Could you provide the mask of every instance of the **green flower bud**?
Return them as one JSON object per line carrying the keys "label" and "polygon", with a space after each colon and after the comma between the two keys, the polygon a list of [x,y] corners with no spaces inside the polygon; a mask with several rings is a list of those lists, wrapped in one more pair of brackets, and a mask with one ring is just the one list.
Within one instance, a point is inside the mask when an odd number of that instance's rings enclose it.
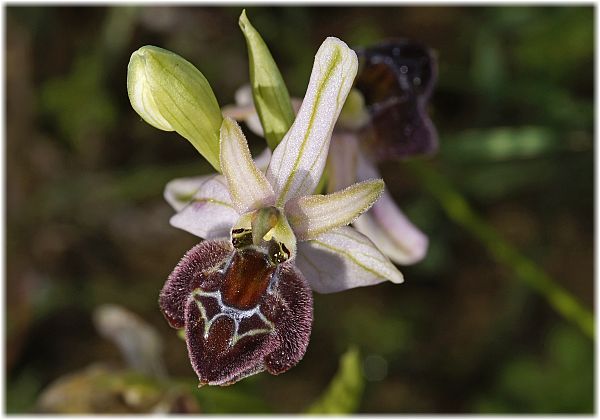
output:
{"label": "green flower bud", "polygon": [[265,134],[265,138],[269,146],[273,150],[286,134],[295,119],[295,115],[288,92],[280,72],[263,39],[249,21],[244,10],[239,19],[239,24],[245,37],[248,49],[250,76],[254,102]]}
{"label": "green flower bud", "polygon": [[183,58],[167,50],[152,46],[144,46],[133,53],[128,66],[127,83],[128,95],[133,108],[146,122],[159,129],[167,131],[175,131],[188,140],[211,164],[216,169],[220,172],[219,155],[219,132],[222,121],[221,109],[207,80],[199,70]]}

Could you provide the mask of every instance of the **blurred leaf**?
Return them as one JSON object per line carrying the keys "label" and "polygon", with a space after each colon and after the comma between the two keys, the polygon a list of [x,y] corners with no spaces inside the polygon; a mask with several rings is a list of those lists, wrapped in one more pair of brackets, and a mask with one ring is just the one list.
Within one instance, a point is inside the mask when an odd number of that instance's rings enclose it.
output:
{"label": "blurred leaf", "polygon": [[381,310],[381,306],[377,307],[377,302],[372,302],[372,305],[366,304],[357,308],[353,305],[347,307],[345,311],[341,313],[343,322],[340,333],[344,334],[344,341],[354,343],[360,346],[361,350],[367,353],[374,352],[389,357],[394,357],[405,353],[411,344],[411,335],[410,326],[403,318],[396,316],[391,316],[390,310]]}
{"label": "blurred leaf", "polygon": [[87,52],[77,57],[70,74],[51,80],[42,86],[40,99],[42,110],[56,118],[60,129],[67,140],[74,148],[86,148],[86,136],[93,132],[103,132],[113,127],[116,121],[116,111],[113,100],[104,85],[103,63],[100,54]]}
{"label": "blurred leaf", "polygon": [[251,392],[255,388],[248,388],[247,379],[245,384],[236,384],[231,386],[225,387],[204,386],[196,391],[196,397],[205,413],[210,414],[247,414],[268,413],[272,411],[267,404],[259,397]]}
{"label": "blurred leaf", "polygon": [[501,127],[485,130],[468,130],[446,137],[440,151],[443,159],[460,162],[473,161],[500,161],[504,160],[533,158],[550,154],[572,151],[589,151],[592,147],[592,139],[581,132],[566,133],[562,135],[555,130],[548,127],[528,126],[524,127]]}
{"label": "blurred leaf", "polygon": [[138,202],[149,199],[159,199],[167,182],[174,178],[208,173],[211,169],[207,162],[202,160],[193,164],[165,165],[149,165],[130,168],[119,171],[92,172],[67,179],[59,179],[55,182],[44,184],[44,188],[31,197],[31,205],[26,211],[44,214],[48,217],[70,214],[77,217],[78,211],[85,212],[91,207],[95,207],[98,203],[102,203],[104,213],[108,206],[124,202]]}
{"label": "blurred leaf", "polygon": [[420,178],[422,184],[431,194],[437,198],[451,220],[460,225],[481,241],[493,257],[500,263],[509,267],[514,271],[518,278],[544,297],[551,306],[566,319],[576,325],[590,338],[594,339],[594,318],[592,313],[586,308],[573,296],[542,270],[536,263],[524,256],[501,236],[494,228],[478,215],[474,211],[458,190],[454,188],[447,179],[429,167],[418,161],[407,161],[404,165]]}
{"label": "blurred leaf", "polygon": [[308,408],[307,412],[311,414],[347,414],[356,412],[359,406],[364,386],[364,379],[361,371],[359,351],[355,348],[351,348],[342,355],[337,373],[321,396]]}
{"label": "blurred leaf", "polygon": [[30,368],[24,370],[21,374],[12,380],[7,380],[6,385],[6,414],[27,413],[31,413],[34,407],[35,401],[42,385],[37,372]]}
{"label": "blurred leaf", "polygon": [[[530,124],[558,124],[567,128],[576,129],[587,129],[591,131],[594,115],[593,101],[575,94],[572,90],[567,88],[561,84],[556,84],[540,79],[521,78],[512,83],[505,86],[502,92],[497,95],[497,100],[505,101],[507,105],[512,107],[522,116],[522,120]],[[589,80],[590,90],[593,85],[593,81]]]}
{"label": "blurred leaf", "polygon": [[483,25],[474,42],[473,59],[471,70],[471,79],[480,92],[485,93],[494,93],[502,86],[504,77],[504,60],[497,32],[493,33]]}
{"label": "blurred leaf", "polygon": [[[572,7],[559,10],[546,9],[543,13],[539,13],[525,25],[521,26],[519,33],[520,42],[515,43],[512,50],[516,63],[531,72],[554,81],[560,80],[571,81],[573,72],[577,71],[581,64],[592,64],[594,55],[594,9],[591,5],[586,7]],[[513,23],[510,28],[515,28]]]}
{"label": "blurred leaf", "polygon": [[244,10],[239,19],[239,24],[246,39],[249,59],[250,77],[254,101],[269,147],[273,150],[290,128],[294,120],[295,116],[287,88],[279,70],[268,48],[260,35],[249,21]]}
{"label": "blurred leaf", "polygon": [[110,9],[103,28],[101,39],[104,51],[109,61],[114,60],[120,52],[124,50],[129,42],[132,34],[135,28],[135,22],[141,10],[138,6],[118,6]]}
{"label": "blurred leaf", "polygon": [[352,29],[345,40],[351,48],[364,47],[371,44],[375,44],[386,38],[386,37],[377,21],[369,20],[363,15],[361,15],[359,20],[355,22],[348,22],[352,25]]}
{"label": "blurred leaf", "polygon": [[132,413],[199,412],[199,408],[191,393],[183,385],[173,382],[158,381],[137,373],[127,371],[113,370],[100,365],[92,365],[82,370],[62,376],[48,386],[39,397],[37,404],[38,411],[45,413],[65,414],[108,413]]}
{"label": "blurred leaf", "polygon": [[548,161],[522,162],[517,161],[498,164],[479,165],[475,168],[466,167],[459,171],[460,175],[460,188],[464,194],[468,194],[485,201],[501,200],[527,190],[536,189],[541,185],[548,185],[552,180],[557,178],[557,172],[554,162]]}
{"label": "blurred leaf", "polygon": [[[517,197],[523,194],[527,194],[538,199],[538,205],[545,205],[550,203],[563,204],[572,207],[581,205],[586,206],[592,203],[591,193],[592,189],[593,153],[569,154],[563,153],[534,159],[528,159],[501,161],[464,162],[460,165],[448,166],[447,174],[456,184],[458,189],[466,196],[471,197],[481,203],[495,203]],[[549,190],[553,190],[553,194],[548,194]]]}
{"label": "blurred leaf", "polygon": [[95,326],[99,333],[105,338],[113,342],[119,349],[129,368],[151,377],[162,378],[166,376],[163,357],[163,341],[155,327],[131,311],[119,305],[113,304],[103,304],[94,309],[93,317]]}
{"label": "blurred leaf", "polygon": [[479,411],[487,413],[500,413],[518,410],[526,412],[547,413],[592,413],[594,404],[593,385],[594,381],[593,366],[593,344],[574,329],[562,326],[552,330],[546,340],[543,358],[528,354],[511,359],[500,371],[497,381],[490,392],[476,401],[475,405]]}

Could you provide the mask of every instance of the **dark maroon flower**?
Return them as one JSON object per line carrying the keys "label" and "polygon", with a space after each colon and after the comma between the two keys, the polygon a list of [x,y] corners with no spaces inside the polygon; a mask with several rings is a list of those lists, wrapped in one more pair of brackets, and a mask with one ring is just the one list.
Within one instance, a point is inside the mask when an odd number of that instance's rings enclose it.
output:
{"label": "dark maroon flower", "polygon": [[365,148],[372,152],[374,158],[379,161],[388,159],[403,158],[419,154],[430,154],[436,151],[438,143],[436,130],[427,113],[426,108],[437,78],[437,65],[435,56],[429,48],[408,40],[400,39],[389,41],[369,47],[357,50],[360,66],[355,85],[364,97],[371,119],[366,128],[368,141],[374,142],[374,146]]}
{"label": "dark maroon flower", "polygon": [[279,264],[272,262],[269,256],[253,248],[235,249],[228,240],[208,240],[197,245],[184,256],[169,277],[160,295],[160,306],[170,325],[175,328],[185,328],[187,346],[192,365],[202,384],[227,385],[250,375],[266,370],[272,374],[283,373],[297,363],[303,356],[309,341],[312,321],[312,292],[300,271],[290,262]]}

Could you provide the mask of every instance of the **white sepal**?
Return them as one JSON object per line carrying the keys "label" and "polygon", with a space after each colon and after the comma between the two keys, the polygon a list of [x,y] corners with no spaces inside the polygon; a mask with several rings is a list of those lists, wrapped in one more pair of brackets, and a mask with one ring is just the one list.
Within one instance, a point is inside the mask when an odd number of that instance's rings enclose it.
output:
{"label": "white sepal", "polygon": [[388,280],[397,283],[403,282],[403,276],[387,257],[381,253],[368,238],[350,227],[342,227],[320,236],[314,240],[299,243],[296,264],[314,290],[320,293],[332,293],[356,287],[369,286]]}
{"label": "white sepal", "polygon": [[[215,175],[205,175],[202,176],[179,178],[174,179],[168,182],[165,188],[163,195],[168,204],[176,211],[180,211],[190,203],[206,182],[216,177]],[[220,177],[226,188],[225,178],[221,176]]]}
{"label": "white sepal", "polygon": [[273,157],[266,174],[274,188],[277,198],[276,205],[281,206],[289,199],[305,195],[312,194],[320,179],[327,157],[332,131],[356,75],[358,64],[357,55],[344,42],[336,38],[331,37],[326,39],[317,52],[306,94],[294,123],[282,141],[273,152]]}
{"label": "white sepal", "polygon": [[[218,176],[204,177],[203,181],[200,185],[196,185],[197,189],[188,204],[170,219],[170,225],[184,230],[202,238],[209,239],[227,237],[231,228],[239,216],[231,201],[227,187],[223,176],[217,175]],[[165,197],[171,194],[168,190],[170,185],[175,182],[184,180],[182,179],[172,181],[167,187],[165,193]]]}

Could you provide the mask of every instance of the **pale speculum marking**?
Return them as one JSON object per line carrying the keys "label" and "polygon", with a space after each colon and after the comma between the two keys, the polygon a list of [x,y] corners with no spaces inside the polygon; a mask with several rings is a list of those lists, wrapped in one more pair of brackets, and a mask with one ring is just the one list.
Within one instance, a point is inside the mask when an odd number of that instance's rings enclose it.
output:
{"label": "pale speculum marking", "polygon": [[[204,321],[204,340],[208,339],[210,328],[217,319],[221,317],[227,317],[233,320],[234,326],[234,331],[232,336],[229,340],[229,346],[232,347],[243,337],[261,334],[268,334],[274,331],[275,327],[263,314],[260,309],[260,304],[249,310],[241,310],[237,308],[226,305],[223,301],[220,291],[206,292],[199,288],[192,291],[192,297],[196,303],[200,313],[201,317]],[[241,325],[244,320],[250,320],[253,316],[257,316],[260,321],[264,324],[265,328],[251,328],[240,334],[239,332]],[[213,299],[218,307],[218,311],[214,314],[210,314],[207,307],[201,302],[201,298]]]}

